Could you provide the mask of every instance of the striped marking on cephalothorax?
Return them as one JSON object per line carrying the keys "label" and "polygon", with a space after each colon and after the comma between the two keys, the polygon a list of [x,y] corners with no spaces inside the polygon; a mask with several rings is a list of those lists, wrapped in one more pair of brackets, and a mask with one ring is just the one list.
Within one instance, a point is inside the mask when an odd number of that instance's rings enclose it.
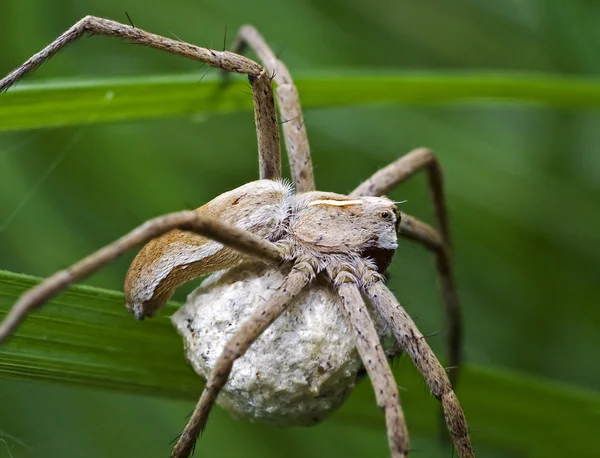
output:
{"label": "striped marking on cephalothorax", "polygon": [[355,200],[341,200],[325,199],[320,200],[316,200],[310,203],[309,206],[318,205],[327,205],[343,207],[344,206],[357,205],[362,204],[365,202],[359,199]]}

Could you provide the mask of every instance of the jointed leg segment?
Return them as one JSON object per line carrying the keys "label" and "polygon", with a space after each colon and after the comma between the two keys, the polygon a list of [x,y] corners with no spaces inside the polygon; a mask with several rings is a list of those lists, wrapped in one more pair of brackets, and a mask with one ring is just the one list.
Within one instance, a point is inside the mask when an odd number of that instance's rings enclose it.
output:
{"label": "jointed leg segment", "polygon": [[263,70],[258,76],[249,75],[250,85],[251,83],[253,97],[256,129],[259,148],[259,174],[261,179],[268,179],[275,180],[281,178],[281,162],[280,145],[279,126],[277,120],[271,80],[266,71]]}

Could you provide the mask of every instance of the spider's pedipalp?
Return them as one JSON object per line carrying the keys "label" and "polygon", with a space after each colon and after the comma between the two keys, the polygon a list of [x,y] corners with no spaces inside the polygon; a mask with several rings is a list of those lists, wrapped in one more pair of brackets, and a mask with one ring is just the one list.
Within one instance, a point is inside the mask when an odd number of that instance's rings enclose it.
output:
{"label": "spider's pedipalp", "polygon": [[217,361],[208,379],[201,397],[190,419],[172,452],[172,458],[184,458],[189,456],[199,434],[204,427],[211,409],[215,402],[220,390],[226,384],[234,362],[244,354],[252,344],[286,309],[291,300],[312,280],[317,273],[312,263],[307,261],[299,261],[293,267],[289,275],[275,292],[271,298],[258,307],[229,340]]}
{"label": "spider's pedipalp", "polygon": [[373,384],[378,405],[382,408],[385,414],[390,451],[393,458],[402,458],[408,456],[409,446],[408,432],[400,401],[397,386],[372,319],[364,302],[357,284],[358,280],[355,276],[345,271],[337,273],[335,267],[327,269],[342,301],[342,310],[347,322],[353,333],[356,346],[365,367]]}
{"label": "spider's pedipalp", "polygon": [[442,404],[447,425],[455,447],[460,458],[473,458],[475,455],[470,441],[466,419],[463,411],[453,390],[449,379],[444,369],[411,318],[387,287],[379,279],[366,284],[364,288],[367,296],[378,312],[388,323],[400,347],[407,353],[426,381],[432,393]]}

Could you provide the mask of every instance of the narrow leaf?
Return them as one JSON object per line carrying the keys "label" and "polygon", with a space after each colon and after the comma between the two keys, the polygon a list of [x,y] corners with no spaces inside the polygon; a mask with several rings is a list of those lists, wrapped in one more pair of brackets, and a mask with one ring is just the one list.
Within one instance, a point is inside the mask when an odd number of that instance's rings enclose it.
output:
{"label": "narrow leaf", "polygon": [[[40,84],[22,84],[0,95],[0,131],[71,125],[113,121],[235,112],[252,108],[251,89],[246,81],[238,79],[225,82],[214,76],[200,80],[200,75],[189,75],[110,78],[97,80],[53,81]],[[411,74],[370,74],[336,70],[324,73],[299,74],[296,81],[305,108],[374,104],[440,104],[479,101],[538,103],[561,107],[596,108],[600,106],[600,80],[593,79],[529,74]]]}

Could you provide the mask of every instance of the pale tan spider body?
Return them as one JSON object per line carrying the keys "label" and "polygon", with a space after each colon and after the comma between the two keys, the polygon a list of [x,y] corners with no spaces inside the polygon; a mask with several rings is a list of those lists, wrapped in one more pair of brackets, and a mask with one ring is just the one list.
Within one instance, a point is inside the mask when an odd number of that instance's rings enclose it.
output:
{"label": "pale tan spider body", "polygon": [[[0,324],[0,342],[14,332],[29,312],[38,307],[71,284],[85,278],[136,245],[146,243],[126,275],[125,294],[128,309],[139,319],[153,315],[182,283],[209,273],[224,271],[204,284],[173,319],[185,339],[188,359],[207,380],[201,398],[171,453],[174,458],[189,457],[223,386],[225,390],[220,402],[241,416],[281,424],[317,422],[342,402],[352,388],[361,360],[371,380],[377,402],[385,416],[389,449],[393,458],[406,458],[410,449],[407,427],[396,384],[381,339],[386,336],[381,321],[394,337],[394,348],[404,351],[422,375],[433,396],[440,401],[450,436],[460,458],[474,458],[466,419],[452,385],[460,362],[461,326],[459,303],[453,276],[448,219],[444,197],[441,166],[430,149],[415,149],[372,175],[347,196],[315,191],[311,154],[298,94],[288,71],[253,26],[242,26],[231,51],[216,51],[150,33],[133,26],[93,16],[86,16],[0,81],[0,94],[84,34],[116,37],[201,62],[223,70],[247,75],[252,91],[258,146],[260,179],[223,194],[194,211],[180,211],[151,219],[107,246],[51,276],[22,296]],[[446,314],[449,351],[450,378],[407,312],[385,285],[383,275],[397,246],[398,235],[422,244],[434,253]],[[384,195],[422,169],[426,172],[433,199],[436,229],[399,211]],[[281,181],[280,128],[283,132],[295,190]],[[254,49],[261,64],[239,54],[246,46]],[[273,101],[273,81],[278,104]]]}
{"label": "pale tan spider body", "polygon": [[[329,283],[316,280],[312,285],[293,298],[285,311],[236,362],[219,397],[220,403],[236,416],[281,425],[316,424],[344,401],[354,386],[361,363],[352,335],[341,311],[341,300]],[[260,233],[278,244],[290,260],[301,258],[319,270],[344,271],[361,278],[361,259],[371,254],[384,262],[384,270],[397,246],[398,211],[392,201],[384,197],[367,197],[353,198],[333,193],[313,192],[294,195],[284,183],[259,180],[225,193],[197,210],[201,212],[209,209],[222,219],[247,230]],[[183,308],[174,315],[173,321],[184,339],[186,357],[201,376],[208,378],[227,342],[258,307],[276,293],[290,272],[289,263],[276,268],[241,259],[240,265],[214,275],[191,295]],[[203,271],[203,259],[212,256],[224,247],[194,234],[187,234],[188,243],[196,242],[191,250],[181,245],[181,231],[166,234],[147,245],[136,258],[127,276],[126,293],[129,298],[148,294],[147,284],[155,285],[157,291],[172,272],[185,272],[187,268]],[[146,302],[128,302],[136,316],[145,317],[160,305],[153,297]],[[374,313],[380,339],[388,340],[383,322]],[[236,208],[237,219],[230,219],[231,208]],[[141,257],[144,268],[137,268]],[[167,296],[159,292],[163,302]],[[188,257],[179,254],[182,249]]]}

